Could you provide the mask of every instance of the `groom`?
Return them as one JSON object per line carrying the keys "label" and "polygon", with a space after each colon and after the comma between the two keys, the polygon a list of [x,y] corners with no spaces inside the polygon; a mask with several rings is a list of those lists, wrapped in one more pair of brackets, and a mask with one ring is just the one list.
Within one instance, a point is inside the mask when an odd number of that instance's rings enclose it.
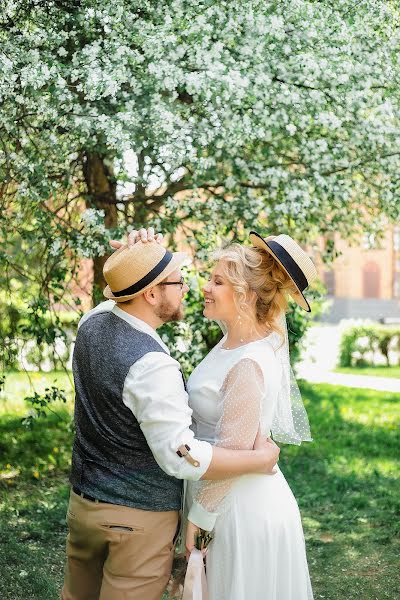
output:
{"label": "groom", "polygon": [[259,441],[255,451],[235,451],[216,447],[195,439],[191,428],[191,413],[179,364],[173,357],[155,330],[164,323],[184,318],[182,300],[189,288],[183,280],[180,268],[187,256],[180,253],[171,253],[153,240],[118,249],[104,265],[104,276],[108,284],[103,294],[112,301],[103,303],[84,316],[79,325],[73,357],[73,371],[76,391],[75,410],[76,433],[73,447],[71,477],[72,487],[68,512],[67,562],[62,600],[160,600],[170,575],[175,539],[179,529],[178,517],[181,504],[182,480],[222,479],[250,472],[270,472],[278,459],[279,449],[272,441]]}

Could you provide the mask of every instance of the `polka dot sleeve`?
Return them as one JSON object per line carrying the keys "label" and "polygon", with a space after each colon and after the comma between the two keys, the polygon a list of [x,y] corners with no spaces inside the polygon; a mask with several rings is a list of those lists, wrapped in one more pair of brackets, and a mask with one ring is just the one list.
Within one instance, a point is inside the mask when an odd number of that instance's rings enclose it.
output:
{"label": "polka dot sleeve", "polygon": [[[261,405],[264,393],[264,380],[260,366],[253,360],[249,358],[243,358],[235,364],[227,374],[220,390],[220,401],[222,405],[222,415],[216,430],[216,445],[230,449],[252,449],[260,422],[261,412]],[[189,521],[201,528],[209,531],[213,529],[221,502],[228,493],[235,480],[235,479],[212,481],[199,481],[195,483],[194,500],[188,516]]]}

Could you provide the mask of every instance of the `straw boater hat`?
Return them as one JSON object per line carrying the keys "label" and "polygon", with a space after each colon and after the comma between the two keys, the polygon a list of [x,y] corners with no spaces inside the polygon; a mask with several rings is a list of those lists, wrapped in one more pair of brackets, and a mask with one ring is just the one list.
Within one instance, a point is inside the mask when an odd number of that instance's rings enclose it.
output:
{"label": "straw boater hat", "polygon": [[264,239],[256,231],[250,231],[250,239],[253,245],[270,253],[287,273],[297,288],[298,292],[291,294],[296,303],[307,312],[312,312],[309,304],[303,294],[303,292],[317,277],[317,273],[314,265],[310,258],[294,240],[289,236],[285,234],[281,234],[277,236],[270,236]]}
{"label": "straw boater hat", "polygon": [[104,265],[103,272],[107,285],[103,293],[106,298],[121,302],[131,299],[141,294],[148,289],[157,285],[186,261],[189,257],[183,253],[172,253],[168,251],[156,241],[144,243],[140,241],[131,246],[123,246],[110,256]]}

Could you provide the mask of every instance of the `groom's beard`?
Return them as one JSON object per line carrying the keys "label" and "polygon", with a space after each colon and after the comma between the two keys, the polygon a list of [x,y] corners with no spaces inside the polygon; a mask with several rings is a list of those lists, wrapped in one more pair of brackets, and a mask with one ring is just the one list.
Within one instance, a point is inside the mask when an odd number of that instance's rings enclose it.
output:
{"label": "groom's beard", "polygon": [[181,301],[179,301],[179,305],[175,306],[169,301],[167,299],[163,298],[160,304],[155,311],[157,317],[161,319],[164,323],[182,320],[184,316],[184,308]]}

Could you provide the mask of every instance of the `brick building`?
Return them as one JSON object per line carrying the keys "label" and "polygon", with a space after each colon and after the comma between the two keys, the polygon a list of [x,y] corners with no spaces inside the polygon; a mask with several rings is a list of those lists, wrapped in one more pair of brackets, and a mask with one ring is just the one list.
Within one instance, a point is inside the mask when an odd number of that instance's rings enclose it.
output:
{"label": "brick building", "polygon": [[334,262],[331,269],[321,267],[320,272],[321,278],[328,290],[328,295],[332,300],[332,305],[329,313],[325,315],[324,320],[331,322],[336,322],[343,318],[400,319],[400,227],[394,226],[387,229],[382,240],[376,243],[372,237],[366,235],[359,246],[351,246],[338,236],[335,240],[337,247],[342,253]]}

